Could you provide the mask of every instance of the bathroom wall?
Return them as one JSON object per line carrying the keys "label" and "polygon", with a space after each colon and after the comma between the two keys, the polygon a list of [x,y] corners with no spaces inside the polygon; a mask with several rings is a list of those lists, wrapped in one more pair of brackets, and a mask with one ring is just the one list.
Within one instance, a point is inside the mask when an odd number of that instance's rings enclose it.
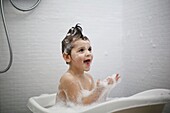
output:
{"label": "bathroom wall", "polygon": [[[90,72],[95,79],[102,79],[114,73],[120,73],[123,81],[111,92],[111,96],[114,97],[128,96],[148,89],[157,88],[166,88],[170,89],[170,49],[169,51],[170,45],[170,23],[169,0],[159,1],[161,0],[140,0],[136,1],[128,0],[115,0],[107,1],[103,0],[99,1],[74,1],[70,0],[66,1],[50,0],[42,0],[39,6],[31,12],[21,12],[14,9],[8,0],[4,0],[4,9],[14,55],[14,61],[12,67],[8,72],[0,75],[0,113],[31,113],[26,106],[27,102],[30,97],[48,93],[55,93],[57,89],[58,81],[63,72],[65,72],[68,66],[65,63],[61,55],[61,42],[69,28],[73,26],[77,23],[81,23],[85,34],[90,38],[93,49],[94,59]],[[4,69],[7,64],[9,59],[8,49],[2,24],[2,20],[0,17],[0,69]],[[168,107],[166,111],[168,113]]]}
{"label": "bathroom wall", "polygon": [[122,94],[125,95],[130,95],[147,89],[156,88],[166,88],[170,89],[170,26],[170,11],[169,13],[170,7],[170,1],[168,0],[163,1],[157,0],[148,0],[150,1],[142,0],[135,1],[131,0],[123,0],[122,5],[122,9],[123,13],[122,14],[122,44],[123,48],[122,53],[122,61],[123,63],[122,68],[122,73],[123,79],[121,84]]}
{"label": "bathroom wall", "polygon": [[[123,25],[122,30],[122,41],[123,49],[122,54],[123,70],[122,72],[124,77],[121,84],[121,87],[116,90],[123,89],[122,94],[125,95],[131,95],[148,89],[157,88],[166,88],[170,89],[170,0],[162,0],[164,1],[156,0],[136,0],[138,1],[130,0],[123,0],[122,6],[123,10],[122,25]],[[170,104],[164,110],[165,113],[170,113]]]}
{"label": "bathroom wall", "polygon": [[[61,75],[65,72],[68,67],[62,58],[61,53],[61,49],[60,45],[61,41],[64,37],[69,29],[77,23],[81,23],[83,30],[84,34],[90,38],[93,49],[94,58],[90,73],[92,74],[95,80],[98,78],[102,79],[103,78],[114,73],[119,72],[121,73],[122,67],[122,61],[121,57],[122,51],[122,45],[121,41],[122,29],[121,22],[122,18],[121,5],[121,1],[117,0],[113,1],[104,1],[106,0],[98,1],[77,1],[70,0],[66,1],[58,0],[42,0],[37,8],[30,12],[21,12],[12,7],[12,6],[8,0],[4,0],[4,8],[6,20],[8,26],[14,57],[14,61],[10,70],[6,73],[0,75],[0,113],[30,113],[26,105],[30,97],[36,96],[47,93],[56,93],[58,81]],[[3,69],[7,65],[9,58],[8,48],[6,43],[6,39],[3,28],[2,24],[2,20],[0,17],[0,69]]]}

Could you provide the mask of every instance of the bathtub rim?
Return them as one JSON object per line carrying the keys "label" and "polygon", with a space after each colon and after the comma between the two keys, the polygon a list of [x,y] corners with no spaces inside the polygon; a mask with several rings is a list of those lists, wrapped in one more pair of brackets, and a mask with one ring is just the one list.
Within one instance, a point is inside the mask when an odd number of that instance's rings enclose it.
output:
{"label": "bathtub rim", "polygon": [[[39,96],[37,96],[29,98],[27,105],[27,106],[30,110],[31,111],[34,113],[41,113],[39,112],[45,113],[49,113],[49,110],[45,107],[49,107],[54,105],[55,104],[55,100],[54,97],[56,97],[56,93],[52,93],[54,94],[42,94]],[[43,99],[48,99],[46,98],[51,98],[49,99],[52,100],[47,103],[42,102],[44,103],[40,103],[40,100]]]}
{"label": "bathtub rim", "polygon": [[[152,90],[147,90],[133,95],[128,97],[125,97],[115,98],[111,100],[89,107],[87,110],[83,111],[80,112],[82,113],[88,113],[92,111],[97,108],[98,108],[99,111],[101,111],[99,110],[108,106],[110,107],[109,110],[110,111],[114,112],[131,108],[135,107],[139,107],[151,105],[165,104],[169,102],[170,100],[170,90],[168,89],[150,89]],[[43,94],[39,96],[31,97],[28,102],[27,107],[34,113],[41,113],[39,112],[45,113],[49,113],[50,111],[46,108],[44,107],[52,106],[56,103],[55,102],[56,93],[52,93],[54,94]],[[155,93],[155,96],[151,95],[155,92],[161,92],[159,91],[165,92],[167,95],[162,96],[161,93]],[[114,108],[113,109],[113,105],[116,105],[116,103],[123,103],[125,102],[128,104],[124,104],[120,106],[114,106]],[[45,103],[40,99],[44,99],[49,101],[50,102]],[[135,104],[138,103],[138,105]],[[132,103],[127,103],[130,102]],[[108,112],[108,109],[107,110]]]}
{"label": "bathtub rim", "polygon": [[[109,111],[115,112],[125,109],[140,107],[151,105],[155,105],[164,104],[164,105],[169,102],[170,102],[170,89],[149,89],[151,90],[147,90],[140,92],[128,97],[124,97],[116,98],[112,100],[101,103],[95,106],[90,107],[88,110],[81,112],[84,113],[92,112],[94,108],[95,109],[97,108],[98,111],[108,108],[106,109],[111,109]],[[116,105],[117,102],[117,104],[119,103],[123,103],[119,106],[113,106],[111,105]],[[138,105],[135,104],[138,103]],[[127,102],[125,103],[123,102]],[[132,103],[129,103],[130,102]],[[104,106],[106,107],[103,107]],[[110,108],[109,107],[110,105]],[[111,110],[112,109],[114,110]]]}

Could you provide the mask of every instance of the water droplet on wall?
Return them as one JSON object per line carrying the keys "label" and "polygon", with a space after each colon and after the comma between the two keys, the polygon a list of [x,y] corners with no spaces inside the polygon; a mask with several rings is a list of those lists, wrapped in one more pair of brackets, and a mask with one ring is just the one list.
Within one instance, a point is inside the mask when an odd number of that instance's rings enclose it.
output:
{"label": "water droplet on wall", "polygon": [[156,48],[156,45],[154,44],[152,44],[152,48]]}
{"label": "water droplet on wall", "polygon": [[141,39],[143,37],[143,33],[139,32],[141,33],[139,35]]}
{"label": "water droplet on wall", "polygon": [[104,53],[104,56],[108,56],[108,52],[106,50]]}
{"label": "water droplet on wall", "polygon": [[150,41],[151,45],[153,42],[152,38]]}
{"label": "water droplet on wall", "polygon": [[151,21],[153,17],[152,16],[148,16],[148,20]]}

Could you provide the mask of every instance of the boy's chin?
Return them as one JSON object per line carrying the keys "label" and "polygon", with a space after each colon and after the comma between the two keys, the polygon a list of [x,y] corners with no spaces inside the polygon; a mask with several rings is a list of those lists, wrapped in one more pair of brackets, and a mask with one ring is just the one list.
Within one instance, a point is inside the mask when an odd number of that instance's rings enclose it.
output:
{"label": "boy's chin", "polygon": [[90,67],[89,69],[85,69],[85,71],[90,71]]}

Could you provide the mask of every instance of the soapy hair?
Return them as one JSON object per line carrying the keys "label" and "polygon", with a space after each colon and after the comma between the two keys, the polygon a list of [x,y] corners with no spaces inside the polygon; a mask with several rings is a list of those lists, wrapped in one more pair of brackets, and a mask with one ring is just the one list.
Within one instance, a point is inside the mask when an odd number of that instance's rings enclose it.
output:
{"label": "soapy hair", "polygon": [[66,36],[62,41],[62,53],[64,53],[70,55],[71,53],[72,47],[73,49],[73,43],[76,41],[80,39],[85,40],[89,40],[87,37],[82,34],[82,27],[78,24],[76,24],[76,26],[71,28],[71,30],[70,28]]}

